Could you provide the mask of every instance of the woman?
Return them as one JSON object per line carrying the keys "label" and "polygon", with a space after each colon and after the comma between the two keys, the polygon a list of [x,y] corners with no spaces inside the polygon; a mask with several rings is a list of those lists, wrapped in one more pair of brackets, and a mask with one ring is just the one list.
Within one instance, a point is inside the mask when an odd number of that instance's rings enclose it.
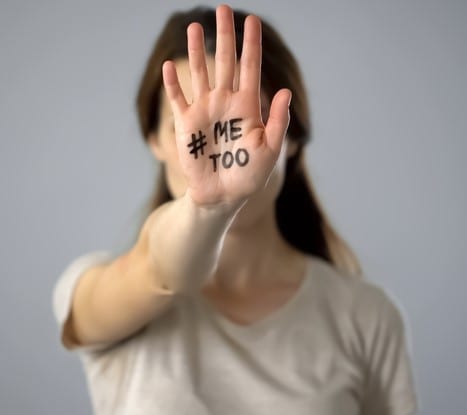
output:
{"label": "woman", "polygon": [[64,347],[81,353],[96,414],[347,414],[407,415],[415,412],[417,401],[401,314],[383,289],[363,279],[356,257],[330,226],[308,182],[302,150],[309,137],[308,109],[305,91],[296,61],[273,28],[259,19],[222,5],[215,10],[199,8],[170,17],[148,62],[136,100],[143,137],[163,169],[154,201],[133,246],[126,253],[114,257],[107,251],[92,252],[75,259],[62,274],[54,290],[54,308]]}

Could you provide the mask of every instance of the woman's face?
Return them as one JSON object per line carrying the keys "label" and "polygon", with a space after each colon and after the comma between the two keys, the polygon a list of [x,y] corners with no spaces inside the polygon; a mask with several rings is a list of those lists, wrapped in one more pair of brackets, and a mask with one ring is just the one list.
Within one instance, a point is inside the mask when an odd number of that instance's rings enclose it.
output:
{"label": "woman's face", "polygon": [[[166,95],[162,92],[161,99],[160,121],[157,132],[152,134],[149,138],[150,147],[153,154],[164,165],[168,188],[175,199],[184,195],[187,187],[187,183],[180,165],[175,139],[174,120],[172,111]],[[263,215],[266,209],[274,208],[275,200],[281,189],[285,172],[286,157],[292,155],[297,149],[296,142],[286,139],[278,160],[269,178],[267,185],[253,197],[251,197],[241,211],[242,220],[249,224]],[[187,59],[179,59],[175,61],[180,84],[188,103],[192,101],[192,92],[190,71]],[[267,120],[270,102],[262,90],[261,96],[262,114],[264,122]],[[214,60],[213,56],[207,56],[207,64],[210,86],[214,86]],[[234,81],[235,86],[238,81],[238,71],[238,64]]]}

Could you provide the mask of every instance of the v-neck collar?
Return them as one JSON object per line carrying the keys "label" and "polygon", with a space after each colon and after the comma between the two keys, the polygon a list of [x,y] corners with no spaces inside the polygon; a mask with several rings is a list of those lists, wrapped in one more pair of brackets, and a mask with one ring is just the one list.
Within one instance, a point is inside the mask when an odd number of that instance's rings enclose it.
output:
{"label": "v-neck collar", "polygon": [[311,273],[314,268],[313,264],[315,263],[313,255],[308,255],[304,275],[298,288],[286,302],[267,315],[251,323],[245,324],[237,323],[224,315],[200,293],[197,297],[198,302],[203,310],[209,314],[218,324],[236,334],[241,335],[255,335],[277,325],[280,320],[284,318],[293,311],[294,307],[301,299],[308,290],[308,286],[311,282]]}

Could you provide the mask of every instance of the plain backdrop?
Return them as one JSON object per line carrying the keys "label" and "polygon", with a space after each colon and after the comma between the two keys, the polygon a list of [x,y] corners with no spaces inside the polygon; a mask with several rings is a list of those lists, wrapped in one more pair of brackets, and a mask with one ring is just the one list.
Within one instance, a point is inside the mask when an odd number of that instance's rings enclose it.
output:
{"label": "plain backdrop", "polygon": [[[235,1],[230,5],[250,10],[268,19],[283,35],[300,62],[310,98],[314,136],[307,153],[311,174],[325,209],[336,228],[355,250],[368,277],[385,288],[396,300],[405,317],[423,415],[459,415],[467,413],[465,396],[467,289],[466,223],[466,146],[467,2],[442,0],[332,1],[305,0],[301,1]],[[135,111],[135,93],[147,58],[164,21],[172,11],[196,5],[187,1],[0,1],[0,181],[1,185],[0,338],[0,414],[90,415],[92,411],[79,357],[62,349],[52,311],[52,287],[67,264],[77,256],[98,249],[120,250],[132,239],[155,180],[157,165],[140,136]]]}

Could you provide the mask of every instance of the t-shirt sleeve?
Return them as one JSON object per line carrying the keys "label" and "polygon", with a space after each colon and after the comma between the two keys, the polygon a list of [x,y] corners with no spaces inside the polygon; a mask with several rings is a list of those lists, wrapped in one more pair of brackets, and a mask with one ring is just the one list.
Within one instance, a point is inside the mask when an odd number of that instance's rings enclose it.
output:
{"label": "t-shirt sleeve", "polygon": [[103,251],[95,251],[87,253],[76,258],[68,264],[59,277],[54,286],[52,302],[54,316],[59,328],[60,340],[62,345],[66,350],[76,352],[92,352],[101,350],[113,344],[109,342],[96,343],[91,345],[83,345],[76,343],[74,339],[70,338],[65,330],[65,324],[68,318],[71,309],[73,293],[79,279],[87,269],[95,265],[107,263],[114,259],[110,251],[101,250]]}
{"label": "t-shirt sleeve", "polygon": [[362,405],[364,415],[408,415],[417,413],[419,405],[411,362],[411,341],[401,312],[394,299],[382,288],[373,284],[368,284],[365,298],[360,301],[359,310],[362,335],[364,342],[365,387]]}

